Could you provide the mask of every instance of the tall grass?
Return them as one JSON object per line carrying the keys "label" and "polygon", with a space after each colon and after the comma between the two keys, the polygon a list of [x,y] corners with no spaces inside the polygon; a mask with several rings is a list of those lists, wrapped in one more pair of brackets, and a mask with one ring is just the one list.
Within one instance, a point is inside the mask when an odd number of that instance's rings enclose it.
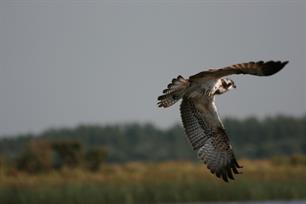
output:
{"label": "tall grass", "polygon": [[277,164],[267,161],[249,161],[245,160],[240,162],[246,167],[243,170],[244,174],[236,176],[236,180],[229,183],[225,183],[221,180],[210,174],[204,166],[198,163],[187,162],[141,163],[129,163],[122,165],[116,165],[106,166],[96,173],[91,173],[80,169],[56,171],[38,175],[29,175],[18,172],[11,173],[3,172],[0,175],[0,204],[20,204],[18,203],[31,204],[45,203],[43,204],[60,203],[70,204],[81,203],[91,204],[98,203],[125,203],[129,204],[138,203],[185,202],[208,201],[257,200],[290,199],[306,199],[306,165],[300,165],[290,166],[283,164]]}

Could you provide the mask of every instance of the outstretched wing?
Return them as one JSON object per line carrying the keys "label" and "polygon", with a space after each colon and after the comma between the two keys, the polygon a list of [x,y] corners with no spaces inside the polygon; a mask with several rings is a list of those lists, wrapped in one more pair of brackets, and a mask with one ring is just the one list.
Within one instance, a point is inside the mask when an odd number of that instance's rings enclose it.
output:
{"label": "outstretched wing", "polygon": [[229,142],[229,139],[217,114],[216,109],[213,103],[206,103],[201,100],[197,100],[184,97],[180,108],[182,120],[188,140],[189,140],[194,150],[197,150],[198,158],[202,160],[207,166],[210,171],[218,177],[222,176],[223,180],[227,182],[229,178],[234,180],[233,173],[238,174],[237,168],[240,168],[236,160],[231,146]]}
{"label": "outstretched wing", "polygon": [[261,76],[269,76],[274,74],[281,70],[288,62],[289,61],[280,62],[282,61],[269,61],[267,62],[260,61],[256,62],[252,62],[236,64],[223,68],[210,70],[208,71],[201,72],[197,74],[190,77],[189,79],[191,80],[195,80],[200,79],[204,77],[211,76],[215,78],[220,78],[228,75],[237,74],[247,74]]}

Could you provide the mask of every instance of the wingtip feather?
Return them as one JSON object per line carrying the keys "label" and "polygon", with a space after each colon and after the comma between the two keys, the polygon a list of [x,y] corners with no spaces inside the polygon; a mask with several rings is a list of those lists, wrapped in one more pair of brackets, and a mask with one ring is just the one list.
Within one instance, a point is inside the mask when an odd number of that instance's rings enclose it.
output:
{"label": "wingtip feather", "polygon": [[277,61],[269,61],[264,63],[264,62],[261,61],[256,63],[260,66],[262,66],[262,71],[264,76],[269,76],[274,74],[278,72],[284,68],[287,63],[288,65],[289,61],[283,61],[285,62]]}

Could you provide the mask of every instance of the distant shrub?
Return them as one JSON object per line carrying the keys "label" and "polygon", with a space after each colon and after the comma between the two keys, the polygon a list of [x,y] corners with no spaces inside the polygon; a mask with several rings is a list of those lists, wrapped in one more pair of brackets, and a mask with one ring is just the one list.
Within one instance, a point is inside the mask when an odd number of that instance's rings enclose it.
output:
{"label": "distant shrub", "polygon": [[25,172],[32,173],[37,173],[42,171],[43,170],[42,166],[43,166],[41,161],[39,160],[38,155],[29,150],[27,150],[21,154],[17,159],[16,162],[16,166],[18,170],[27,171]]}
{"label": "distant shrub", "polygon": [[68,141],[61,141],[53,142],[52,147],[55,157],[56,168],[61,168],[64,166],[71,168],[79,167],[82,161],[82,145],[77,141],[70,140]]}
{"label": "distant shrub", "polygon": [[2,169],[5,165],[5,159],[1,154],[0,156],[0,169]]}
{"label": "distant shrub", "polygon": [[292,166],[301,165],[306,165],[306,156],[301,154],[292,154],[294,155],[287,156],[283,155],[279,156],[274,156],[271,158],[271,162],[276,165],[294,165]]}
{"label": "distant shrub", "polygon": [[295,155],[291,155],[290,158],[290,164],[293,165],[306,165],[306,156],[301,154],[293,154]]}
{"label": "distant shrub", "polygon": [[52,152],[51,147],[49,142],[44,140],[33,140],[28,143],[26,148],[24,152],[19,155],[16,160],[16,166],[18,170],[27,171],[25,172],[32,173],[36,173],[50,170],[52,167]]}
{"label": "distant shrub", "polygon": [[85,155],[85,167],[90,170],[92,171],[96,171],[100,169],[102,163],[106,160],[107,154],[107,150],[104,148],[95,148],[97,149],[92,149],[88,151]]}
{"label": "distant shrub", "polygon": [[[82,144],[78,141],[72,140],[56,141],[52,141],[37,139],[33,139],[27,144],[25,149],[15,160],[15,165],[16,169],[30,173],[35,173],[44,172],[48,171],[52,169],[60,169],[63,167],[73,168],[85,166],[86,169],[93,171],[97,171],[105,160],[107,155],[107,151],[105,148],[101,148],[91,149],[84,154]],[[0,168],[2,165],[2,160],[0,156]]]}

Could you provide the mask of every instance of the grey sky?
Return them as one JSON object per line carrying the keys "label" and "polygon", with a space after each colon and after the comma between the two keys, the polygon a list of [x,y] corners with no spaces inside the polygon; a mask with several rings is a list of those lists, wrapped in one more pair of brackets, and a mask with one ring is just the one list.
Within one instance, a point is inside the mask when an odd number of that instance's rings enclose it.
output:
{"label": "grey sky", "polygon": [[72,0],[68,1],[26,0],[1,0],[0,8],[0,135],[32,131],[37,132],[51,127],[74,126],[81,123],[93,123],[106,124],[132,122],[153,122],[159,126],[166,127],[180,121],[178,104],[166,110],[156,108],[156,98],[170,81],[179,74],[187,77],[210,67],[216,67],[253,60],[290,60],[288,66],[278,74],[268,78],[232,76],[239,88],[217,98],[217,106],[222,117],[227,116],[244,117],[252,115],[259,116],[282,114],[298,116],[306,114],[306,70],[306,1],[154,1],[92,1]]}

